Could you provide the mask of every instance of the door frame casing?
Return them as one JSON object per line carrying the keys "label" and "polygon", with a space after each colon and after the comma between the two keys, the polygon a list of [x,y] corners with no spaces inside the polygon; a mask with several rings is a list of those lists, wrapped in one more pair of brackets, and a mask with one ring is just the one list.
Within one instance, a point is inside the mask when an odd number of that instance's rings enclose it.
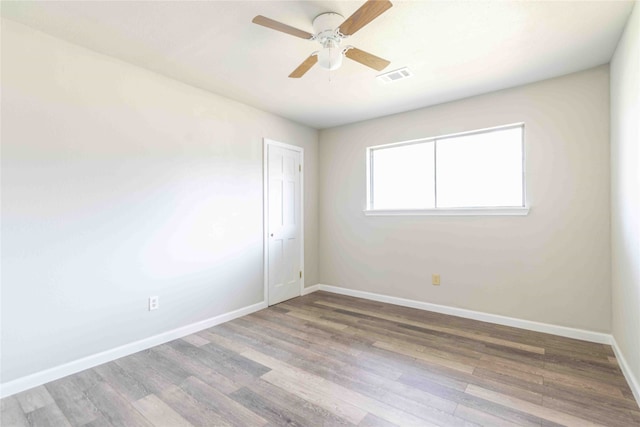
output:
{"label": "door frame casing", "polygon": [[268,241],[269,235],[269,215],[268,204],[269,200],[268,187],[268,164],[269,146],[279,147],[298,152],[300,155],[300,164],[301,168],[300,175],[300,253],[300,271],[302,271],[302,276],[300,282],[300,296],[303,293],[305,281],[304,256],[304,174],[305,170],[304,165],[304,149],[298,146],[284,143],[273,140],[267,138],[263,138],[263,269],[264,301],[269,307],[269,284],[268,280],[269,276],[269,246]]}

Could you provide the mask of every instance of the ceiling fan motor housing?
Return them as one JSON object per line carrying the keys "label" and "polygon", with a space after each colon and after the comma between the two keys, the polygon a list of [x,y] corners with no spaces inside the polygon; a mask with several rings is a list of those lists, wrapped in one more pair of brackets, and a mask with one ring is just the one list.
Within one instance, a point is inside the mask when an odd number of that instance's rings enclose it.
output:
{"label": "ceiling fan motor housing", "polygon": [[322,45],[322,49],[318,53],[318,65],[327,70],[336,70],[342,65],[343,53],[339,42],[343,39],[337,30],[339,26],[345,19],[339,14],[330,12],[322,14],[316,17],[313,22],[313,26],[315,34],[314,38]]}
{"label": "ceiling fan motor housing", "polygon": [[344,22],[344,17],[338,13],[328,12],[317,16],[313,21],[313,27],[315,35],[315,39],[324,45],[324,41],[327,39],[335,39],[338,43],[341,38],[337,32],[338,27]]}

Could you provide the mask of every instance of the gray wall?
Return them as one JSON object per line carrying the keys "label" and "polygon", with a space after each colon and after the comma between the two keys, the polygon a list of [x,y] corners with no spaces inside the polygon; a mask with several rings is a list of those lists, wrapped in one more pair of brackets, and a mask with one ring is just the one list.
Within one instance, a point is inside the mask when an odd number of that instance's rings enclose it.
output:
{"label": "gray wall", "polygon": [[[305,266],[307,283],[317,284],[317,131],[39,33],[18,24],[2,20],[2,375],[3,382],[263,301],[262,182],[262,137],[302,146],[305,150]],[[160,296],[160,310],[147,312],[147,297]]]}
{"label": "gray wall", "polygon": [[612,333],[635,378],[636,384],[640,387],[640,7],[637,2],[611,63],[611,166],[612,174],[611,187],[612,283],[613,291],[612,295],[613,309]]}
{"label": "gray wall", "polygon": [[[606,66],[533,84],[374,120],[320,131],[320,283],[565,326],[605,332],[610,330],[611,316],[609,202],[609,74]],[[381,217],[364,216],[366,183],[365,148],[369,146],[490,127],[524,121],[526,138],[527,193],[532,212],[526,217]],[[431,273],[442,274],[442,286],[431,285]]]}

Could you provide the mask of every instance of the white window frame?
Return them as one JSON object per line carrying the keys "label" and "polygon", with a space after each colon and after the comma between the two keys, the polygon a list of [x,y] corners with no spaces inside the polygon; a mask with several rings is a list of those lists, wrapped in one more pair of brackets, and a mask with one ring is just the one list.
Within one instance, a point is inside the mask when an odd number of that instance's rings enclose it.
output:
{"label": "white window frame", "polygon": [[[526,182],[526,157],[524,141],[525,129],[525,124],[522,122],[463,132],[438,136],[367,147],[366,152],[366,206],[363,214],[370,216],[410,216],[419,215],[442,216],[493,216],[497,215],[510,216],[519,216],[528,215],[530,208],[527,201]],[[372,191],[373,187],[373,179],[372,168],[374,150],[430,142],[434,142],[435,163],[434,174],[437,167],[437,142],[445,139],[462,136],[493,132],[493,131],[522,127],[522,186],[523,205],[518,207],[475,207],[453,208],[411,209],[373,209]],[[436,188],[436,204],[437,202],[437,180],[434,184]]]}

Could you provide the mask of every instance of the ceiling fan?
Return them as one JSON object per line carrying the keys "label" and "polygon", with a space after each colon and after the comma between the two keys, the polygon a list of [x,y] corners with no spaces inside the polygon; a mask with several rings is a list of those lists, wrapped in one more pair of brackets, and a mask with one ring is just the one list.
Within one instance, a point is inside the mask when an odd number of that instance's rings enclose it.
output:
{"label": "ceiling fan", "polygon": [[352,35],[379,16],[391,7],[392,3],[387,0],[368,0],[346,20],[340,14],[331,12],[321,14],[313,20],[313,27],[315,35],[260,15],[256,16],[252,21],[253,23],[301,38],[319,42],[322,46],[320,50],[312,53],[308,58],[289,75],[290,78],[300,78],[317,63],[323,68],[329,70],[334,70],[340,68],[344,56],[371,68],[380,71],[391,63],[386,60],[351,46],[340,47],[341,41]]}

